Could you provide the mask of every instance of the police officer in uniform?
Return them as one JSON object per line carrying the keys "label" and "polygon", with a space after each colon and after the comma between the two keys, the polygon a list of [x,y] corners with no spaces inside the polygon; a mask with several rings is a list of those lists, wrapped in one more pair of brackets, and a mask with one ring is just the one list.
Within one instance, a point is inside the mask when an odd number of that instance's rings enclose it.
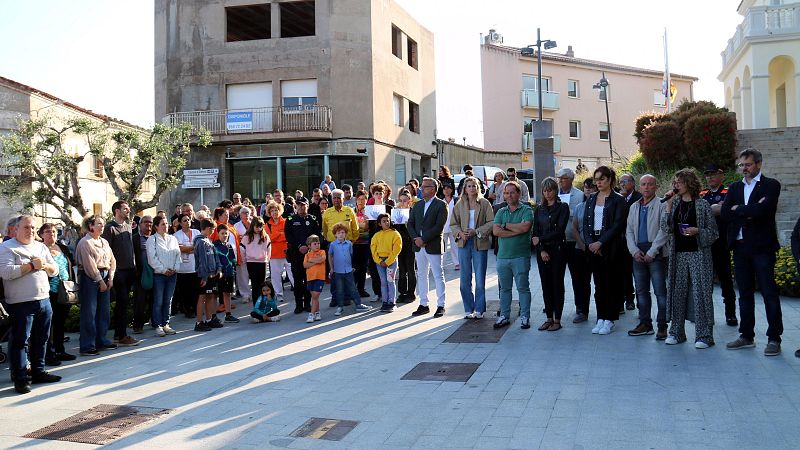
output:
{"label": "police officer in uniform", "polygon": [[306,273],[303,263],[304,257],[308,250],[306,243],[307,238],[312,234],[320,236],[321,228],[318,218],[308,214],[308,198],[302,197],[296,201],[294,214],[288,218],[285,227],[287,242],[287,256],[292,268],[294,279],[294,292],[296,304],[294,313],[310,312],[311,296],[306,286]]}
{"label": "police officer in uniform", "polygon": [[704,173],[708,185],[708,189],[701,191],[700,196],[710,204],[717,223],[720,238],[715,241],[711,248],[714,270],[720,283],[725,307],[726,322],[728,326],[738,326],[738,321],[736,315],[736,296],[733,285],[731,272],[730,251],[726,243],[727,230],[726,223],[720,218],[721,207],[727,193],[727,189],[722,183],[724,172],[717,164],[710,164],[705,167]]}

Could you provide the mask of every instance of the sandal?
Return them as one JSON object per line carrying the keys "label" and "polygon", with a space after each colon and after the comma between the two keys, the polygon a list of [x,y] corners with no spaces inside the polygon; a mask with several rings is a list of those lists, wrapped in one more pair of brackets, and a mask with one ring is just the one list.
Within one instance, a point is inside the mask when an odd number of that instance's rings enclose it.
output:
{"label": "sandal", "polygon": [[540,331],[544,331],[549,329],[554,323],[553,321],[548,319],[537,329]]}
{"label": "sandal", "polygon": [[557,331],[561,329],[562,327],[560,322],[553,322],[547,329],[547,331]]}

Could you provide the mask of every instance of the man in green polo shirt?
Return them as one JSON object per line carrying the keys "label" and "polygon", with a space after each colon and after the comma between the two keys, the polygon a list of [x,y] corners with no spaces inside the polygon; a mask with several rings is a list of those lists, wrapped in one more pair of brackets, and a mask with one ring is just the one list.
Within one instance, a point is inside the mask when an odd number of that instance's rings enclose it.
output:
{"label": "man in green polo shirt", "polygon": [[531,296],[529,282],[529,274],[531,262],[531,230],[533,218],[532,208],[526,204],[520,203],[521,189],[517,181],[512,180],[507,182],[504,189],[504,196],[508,206],[501,208],[494,217],[493,233],[498,239],[498,250],[496,264],[500,294],[500,314],[493,328],[500,328],[510,324],[510,313],[512,297],[512,283],[516,284],[519,297],[521,328],[526,329],[530,328],[530,314]]}

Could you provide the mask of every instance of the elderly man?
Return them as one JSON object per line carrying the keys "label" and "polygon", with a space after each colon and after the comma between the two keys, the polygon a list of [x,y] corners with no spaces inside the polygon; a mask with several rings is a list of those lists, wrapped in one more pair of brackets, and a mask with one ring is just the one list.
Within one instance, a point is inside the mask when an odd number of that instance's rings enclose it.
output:
{"label": "elderly man", "polygon": [[557,175],[559,187],[558,195],[562,203],[568,205],[570,210],[569,225],[566,229],[566,236],[565,255],[571,278],[576,308],[576,314],[573,319],[573,323],[585,322],[588,318],[588,311],[583,311],[578,305],[584,303],[578,300],[584,297],[588,298],[591,292],[585,292],[585,284],[580,282],[586,275],[578,272],[586,269],[584,265],[580,264],[577,260],[578,254],[576,251],[576,239],[572,224],[577,206],[581,204],[585,198],[584,193],[573,186],[575,174],[570,168],[563,168],[558,171]]}
{"label": "elderly man", "polygon": [[433,317],[442,317],[445,312],[445,282],[442,255],[444,248],[443,235],[444,227],[448,217],[448,207],[444,201],[436,197],[438,189],[438,181],[432,178],[424,177],[422,183],[422,200],[417,202],[411,209],[407,228],[414,245],[415,259],[418,271],[417,276],[417,292],[420,298],[420,302],[417,310],[411,315],[418,316],[430,313],[428,305],[428,282],[429,272],[433,272],[437,295],[437,309]]}
{"label": "elderly man", "polygon": [[[45,372],[45,359],[52,318],[52,309],[49,296],[50,285],[48,277],[58,275],[58,268],[47,247],[34,239],[36,229],[33,217],[29,215],[22,215],[18,221],[16,237],[8,240],[0,246],[0,275],[4,282],[4,292],[11,323],[11,334],[9,340],[10,369],[16,392],[23,394],[30,392],[32,383],[47,383],[60,381],[61,377]],[[31,377],[27,372],[28,360],[31,367]]]}
{"label": "elderly man", "polygon": [[6,234],[3,238],[3,242],[11,239],[16,237],[18,223],[19,221],[19,216],[9,219],[7,225]]}
{"label": "elderly man", "polygon": [[[620,263],[620,270],[621,280],[624,284],[623,289],[624,296],[621,300],[620,313],[624,313],[626,309],[633,310],[636,308],[634,301],[635,297],[632,274],[633,270],[633,260],[627,252],[621,252]],[[636,190],[636,184],[633,176],[629,173],[625,173],[620,176],[619,181],[620,194],[625,198],[628,210],[636,202],[642,198],[642,194]],[[627,218],[627,210],[625,214]]]}
{"label": "elderly man", "polygon": [[191,203],[183,203],[181,208],[182,214],[190,215],[191,219],[191,228],[194,229],[200,230],[200,221],[195,216],[195,212]]}
{"label": "elderly man", "polygon": [[320,183],[319,188],[322,189],[326,185],[331,192],[336,189],[336,185],[334,181],[332,180],[332,176],[329,174],[325,176],[324,181]]}
{"label": "elderly man", "polygon": [[640,178],[641,199],[631,205],[627,219],[626,236],[627,249],[633,259],[633,269],[639,313],[639,324],[627,334],[631,336],[650,335],[654,333],[651,314],[651,298],[650,287],[651,283],[657,302],[657,340],[665,340],[667,336],[666,303],[667,301],[665,247],[669,236],[660,229],[660,220],[666,206],[656,197],[657,181],[654,176],[647,174]]}

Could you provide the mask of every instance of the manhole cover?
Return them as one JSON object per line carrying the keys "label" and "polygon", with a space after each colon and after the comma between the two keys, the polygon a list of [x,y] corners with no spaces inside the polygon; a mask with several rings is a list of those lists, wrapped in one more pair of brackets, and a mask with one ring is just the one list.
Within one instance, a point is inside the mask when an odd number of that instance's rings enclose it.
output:
{"label": "manhole cover", "polygon": [[23,436],[28,438],[67,441],[81,443],[104,445],[131,432],[136,427],[170,412],[169,409],[102,404]]}
{"label": "manhole cover", "polygon": [[444,381],[467,382],[480,365],[479,363],[443,363],[421,362],[400,379],[404,380],[433,381]]}
{"label": "manhole cover", "polygon": [[351,431],[358,425],[357,421],[333,419],[321,418],[311,418],[302,425],[292,432],[290,436],[295,437],[303,437],[315,439],[321,439],[335,441],[340,441]]}
{"label": "manhole cover", "polygon": [[464,320],[462,324],[443,342],[448,343],[498,343],[509,327],[505,327],[498,329],[493,328],[499,308],[499,301],[491,301],[487,303],[487,310],[482,320]]}

